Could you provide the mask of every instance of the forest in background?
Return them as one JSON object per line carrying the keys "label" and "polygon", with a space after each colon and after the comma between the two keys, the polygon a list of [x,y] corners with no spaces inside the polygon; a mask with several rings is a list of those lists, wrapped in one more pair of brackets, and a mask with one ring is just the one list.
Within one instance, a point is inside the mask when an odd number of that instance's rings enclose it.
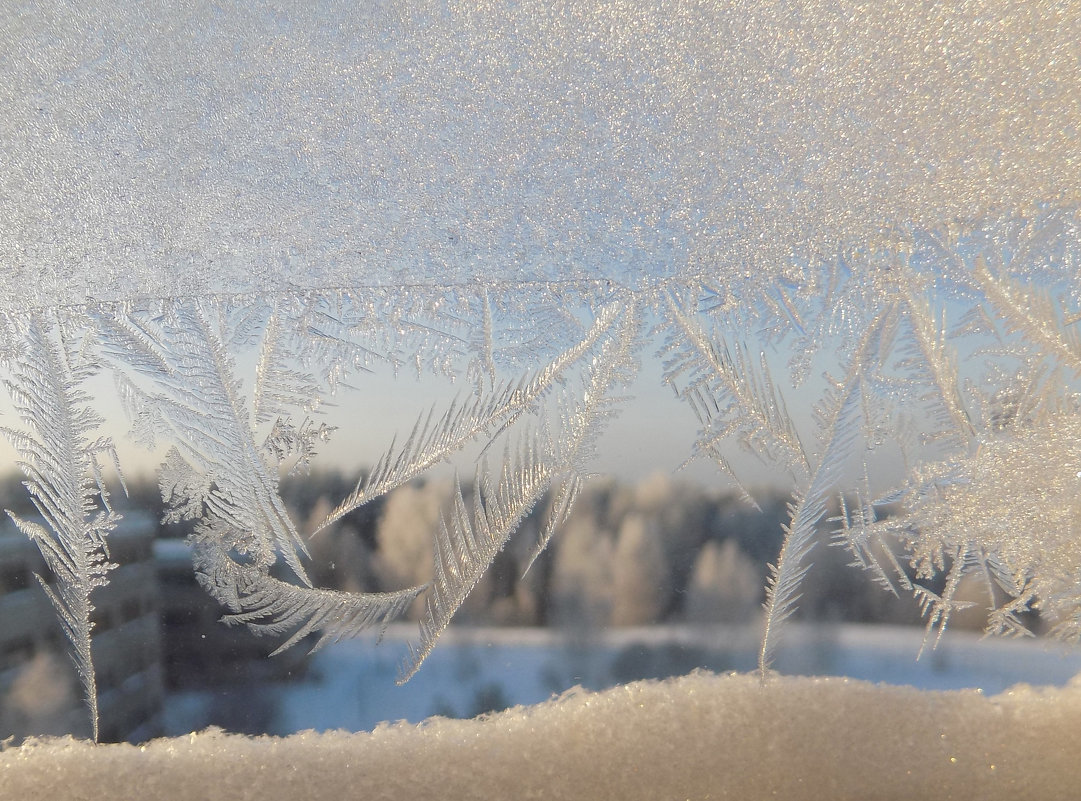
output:
{"label": "forest in background", "polygon": [[[734,492],[713,493],[657,473],[634,485],[599,477],[588,482],[565,524],[529,570],[525,569],[551,498],[543,497],[465,603],[455,622],[475,626],[548,626],[590,628],[678,623],[753,623],[761,611],[768,564],[776,559],[781,545],[788,498],[783,493],[760,494],[757,510]],[[451,480],[415,481],[348,514],[332,526],[308,538],[307,534],[330,513],[334,499],[347,495],[357,480],[334,470],[287,477],[281,482],[281,495],[311,551],[310,576],[317,587],[355,592],[383,592],[428,582],[432,577],[432,541],[441,516],[449,510],[454,489]],[[909,597],[897,597],[883,590],[864,572],[849,569],[850,552],[830,545],[833,522],[823,521],[796,617],[806,621],[920,624],[919,607]],[[119,510],[139,511],[160,522],[165,510],[155,479],[137,475],[112,494]],[[34,514],[18,474],[0,479],[0,505],[20,515]],[[953,626],[982,630],[986,623],[986,604],[973,585],[974,608],[957,613]],[[157,537],[184,538],[186,524],[159,524]],[[416,601],[405,617],[413,621],[423,615],[423,600]]]}

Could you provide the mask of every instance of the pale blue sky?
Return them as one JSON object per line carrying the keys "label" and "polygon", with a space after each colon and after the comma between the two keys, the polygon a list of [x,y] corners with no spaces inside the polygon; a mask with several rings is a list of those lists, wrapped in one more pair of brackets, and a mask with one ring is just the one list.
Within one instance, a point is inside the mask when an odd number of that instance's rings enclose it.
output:
{"label": "pale blue sky", "polygon": [[[714,465],[701,459],[676,473],[691,452],[698,425],[691,410],[663,382],[660,362],[648,348],[643,356],[643,366],[618,415],[607,422],[596,449],[598,455],[593,464],[598,472],[635,482],[658,471],[716,488],[730,485]],[[470,391],[464,383],[433,376],[418,377],[407,370],[395,377],[388,366],[352,377],[352,388],[341,389],[315,419],[337,427],[330,442],[322,446],[314,466],[339,467],[349,473],[370,465],[390,444],[396,431],[400,442],[408,434],[419,415],[426,412],[434,402],[440,409],[456,395]],[[157,468],[166,448],[149,451],[127,438],[128,423],[116,398],[112,376],[105,371],[87,382],[85,389],[98,399],[97,409],[107,417],[102,433],[112,436],[125,472],[136,473]],[[0,425],[23,428],[5,393],[0,393]],[[17,456],[7,440],[0,437],[0,461],[11,466]],[[769,471],[749,463],[753,483],[770,481]],[[475,450],[466,452],[454,466],[469,475]],[[434,471],[441,474],[453,469],[449,466],[437,466]]]}
{"label": "pale blue sky", "polygon": [[[619,406],[619,413],[607,421],[597,442],[596,457],[590,465],[596,472],[634,483],[657,472],[717,490],[734,489],[734,483],[711,461],[699,459],[679,470],[691,455],[699,426],[690,406],[677,398],[672,388],[664,384],[662,360],[656,354],[660,343],[654,340],[643,345],[638,379],[624,394],[628,399]],[[337,427],[330,441],[322,445],[312,467],[338,468],[350,475],[368,467],[389,448],[396,432],[400,447],[418,418],[435,405],[438,414],[456,396],[467,397],[472,389],[466,381],[428,374],[418,377],[415,371],[404,367],[396,376],[390,364],[375,364],[372,371],[354,374],[313,419]],[[151,452],[127,438],[128,423],[118,401],[111,372],[105,371],[89,380],[84,388],[97,399],[97,409],[108,418],[103,433],[112,436],[126,474],[154,471],[163,459],[168,443]],[[836,369],[828,352],[818,354],[808,385],[795,389],[788,385],[785,361],[790,355],[782,345],[766,354],[789,411],[801,432],[814,432],[811,410],[820,397],[824,383],[813,378],[821,369]],[[768,485],[789,490],[791,478],[732,444],[726,455],[749,489]],[[452,465],[437,465],[431,472],[443,476],[456,469],[470,479],[481,443],[462,452]],[[873,473],[880,488],[901,479],[899,466],[876,457]],[[238,354],[238,370],[249,389],[255,370],[255,352]],[[22,428],[5,393],[0,393],[0,425]],[[6,438],[0,438],[0,460],[12,466],[16,456]],[[502,456],[498,451],[488,453],[493,462]],[[814,441],[804,443],[813,450]]]}

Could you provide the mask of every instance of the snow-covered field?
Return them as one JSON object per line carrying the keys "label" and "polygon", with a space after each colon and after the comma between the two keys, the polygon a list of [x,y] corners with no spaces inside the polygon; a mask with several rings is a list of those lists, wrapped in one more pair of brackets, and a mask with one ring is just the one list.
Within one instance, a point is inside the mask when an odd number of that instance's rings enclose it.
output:
{"label": "snow-covered field", "polygon": [[[420,672],[403,687],[394,682],[413,627],[393,626],[379,645],[372,636],[327,647],[313,656],[306,676],[294,682],[175,694],[167,700],[166,734],[176,735],[214,724],[282,735],[310,729],[368,731],[383,721],[419,721],[434,715],[465,717],[508,706],[538,703],[576,686],[597,690],[643,678],[661,678],[702,668],[719,672],[753,670],[760,633],[753,627],[654,627],[571,633],[542,629],[450,629]],[[788,631],[774,667],[781,673],[847,677],[934,690],[978,688],[991,696],[1015,684],[1062,685],[1081,671],[1081,650],[1045,641],[990,639],[963,632],[947,632],[939,646],[917,658],[924,633],[921,629],[883,626],[814,626],[794,624]]]}

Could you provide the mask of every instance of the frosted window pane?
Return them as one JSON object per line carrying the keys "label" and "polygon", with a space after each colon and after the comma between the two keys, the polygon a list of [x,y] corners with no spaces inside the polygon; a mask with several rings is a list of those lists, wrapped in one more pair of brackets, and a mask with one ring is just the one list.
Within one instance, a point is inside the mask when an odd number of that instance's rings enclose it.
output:
{"label": "frosted window pane", "polygon": [[[351,4],[158,8],[41,2],[12,13],[0,29],[0,307],[2,380],[10,399],[3,430],[29,495],[8,512],[14,533],[37,549],[13,587],[35,572],[62,625],[97,739],[100,666],[91,638],[114,624],[102,601],[129,573],[118,554],[131,514],[118,503],[128,437],[151,450],[167,524],[184,530],[201,587],[226,608],[229,621],[271,638],[280,652],[354,637],[411,613],[421,620],[401,677],[413,676],[475,587],[509,569],[516,582],[560,537],[584,550],[565,587],[611,582],[595,606],[614,624],[664,618],[668,595],[694,588],[696,609],[743,608],[713,588],[746,575],[740,552],[694,543],[694,560],[672,561],[670,536],[637,511],[621,517],[605,544],[583,542],[581,505],[599,505],[587,479],[611,465],[629,395],[647,379],[677,401],[687,434],[683,458],[749,505],[768,506],[764,484],[787,494],[768,577],[758,670],[767,679],[781,632],[829,542],[892,594],[911,596],[924,615],[928,648],[974,600],[964,585],[981,580],[987,632],[1028,635],[1036,611],[1054,636],[1074,642],[1081,633],[1076,523],[1081,472],[1079,219],[1081,20],[1046,3],[966,15],[912,6],[782,9],[760,4],[600,5],[397,3],[356,10]],[[361,479],[301,521],[282,489],[335,451],[351,421],[327,414],[332,402],[362,411],[371,371],[414,376],[434,389],[365,464]],[[402,580],[328,584],[333,569],[314,552],[321,533],[420,479],[447,481],[445,495],[426,509],[432,528],[416,562],[370,553],[372,564]],[[144,614],[136,596],[120,603],[132,620]],[[131,432],[108,429],[121,406]]]}

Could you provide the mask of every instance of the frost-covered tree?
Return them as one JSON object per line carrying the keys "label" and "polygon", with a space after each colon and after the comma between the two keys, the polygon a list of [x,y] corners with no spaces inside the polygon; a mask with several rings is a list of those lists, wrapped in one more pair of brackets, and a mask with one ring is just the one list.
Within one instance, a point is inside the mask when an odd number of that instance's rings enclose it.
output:
{"label": "frost-covered tree", "polygon": [[603,626],[609,622],[612,612],[613,563],[615,546],[612,532],[598,529],[585,517],[577,516],[567,523],[560,535],[560,543],[554,559],[553,573],[549,592],[550,618],[554,624],[573,629],[588,629]]}
{"label": "frost-covered tree", "polygon": [[635,514],[624,517],[617,534],[612,564],[613,600],[611,623],[615,625],[640,625],[659,622],[666,610],[671,589],[670,568],[668,564],[660,530],[655,523],[648,521],[641,515]]}
{"label": "frost-covered tree", "polygon": [[433,483],[422,487],[406,486],[389,496],[378,524],[377,533],[378,550],[377,569],[381,580],[387,588],[425,584],[432,579],[431,544],[432,537],[438,526],[440,510],[450,496],[451,488],[445,484]]}
{"label": "frost-covered tree", "polygon": [[727,538],[723,543],[713,540],[706,543],[699,552],[687,590],[684,608],[685,619],[698,623],[741,623],[751,618],[759,606],[760,584],[755,564],[740,548],[735,539]]}

